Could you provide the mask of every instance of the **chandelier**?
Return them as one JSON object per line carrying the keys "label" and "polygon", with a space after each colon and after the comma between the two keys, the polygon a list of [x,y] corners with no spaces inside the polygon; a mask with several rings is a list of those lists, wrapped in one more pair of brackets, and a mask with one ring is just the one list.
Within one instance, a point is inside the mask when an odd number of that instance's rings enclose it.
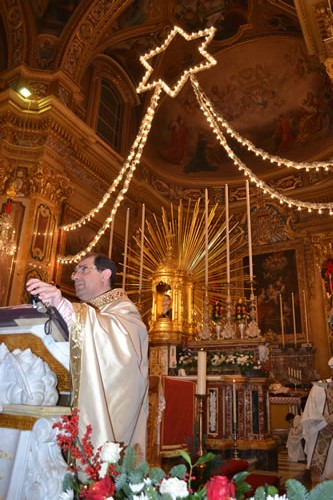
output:
{"label": "chandelier", "polygon": [[6,193],[8,197],[5,206],[4,213],[0,214],[0,256],[13,255],[16,251],[16,244],[15,223],[14,218],[12,212],[12,199],[16,193],[14,189],[11,186]]}

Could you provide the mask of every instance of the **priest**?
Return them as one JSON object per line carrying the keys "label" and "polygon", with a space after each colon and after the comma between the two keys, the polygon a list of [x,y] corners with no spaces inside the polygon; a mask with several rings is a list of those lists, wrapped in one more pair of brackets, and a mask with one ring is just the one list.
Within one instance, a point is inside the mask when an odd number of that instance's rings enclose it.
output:
{"label": "priest", "polygon": [[44,303],[56,307],[69,326],[72,387],[72,401],[71,406],[79,408],[79,428],[81,437],[89,423],[93,428],[92,441],[96,449],[108,441],[137,446],[141,460],[145,458],[146,440],[146,428],[148,412],[148,337],[147,330],[136,307],[121,288],[112,288],[116,273],[116,267],[113,261],[104,256],[96,254],[89,254],[78,263],[72,273],[76,294],[80,301],[72,303],[63,297],[59,288],[36,278],[29,279],[25,287],[29,293],[36,296]]}
{"label": "priest", "polygon": [[[312,478],[317,481],[329,479],[333,479],[333,385],[332,378],[314,382],[308,397],[302,416],[303,434],[305,441],[305,452],[307,456],[307,467],[311,472]],[[328,363],[331,369],[333,369],[333,357],[331,357]]]}

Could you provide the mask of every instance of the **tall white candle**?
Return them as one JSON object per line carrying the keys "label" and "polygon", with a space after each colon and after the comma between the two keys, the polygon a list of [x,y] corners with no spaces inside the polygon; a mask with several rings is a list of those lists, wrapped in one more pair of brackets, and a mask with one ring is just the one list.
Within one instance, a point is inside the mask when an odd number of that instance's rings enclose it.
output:
{"label": "tall white candle", "polygon": [[225,184],[225,210],[226,230],[226,254],[227,274],[227,284],[231,283],[230,282],[230,248],[229,227],[229,201],[228,186],[229,185]]}
{"label": "tall white candle", "polygon": [[142,206],[142,210],[141,231],[141,242],[140,263],[139,284],[139,300],[141,299],[142,285],[143,269],[143,265],[144,245],[144,241],[145,221],[145,204],[143,204]]}
{"label": "tall white candle", "polygon": [[282,295],[280,292],[279,296],[280,306],[280,316],[281,328],[282,342],[283,348],[285,345],[284,326],[283,308],[283,302]]}
{"label": "tall white candle", "polygon": [[113,238],[114,230],[114,216],[113,214],[111,225],[110,231],[109,246],[108,255],[109,259],[111,259],[112,253]]}
{"label": "tall white candle", "polygon": [[206,393],[206,381],[207,359],[207,352],[202,349],[198,351],[197,374],[197,394],[200,395],[205,395]]}
{"label": "tall white candle", "polygon": [[209,190],[205,189],[205,288],[207,294],[208,288],[208,191]]}
{"label": "tall white candle", "polygon": [[292,305],[292,313],[293,323],[293,327],[294,343],[296,347],[297,345],[297,339],[296,326],[295,309],[294,294],[292,291],[291,295]]}
{"label": "tall white candle", "polygon": [[233,422],[236,426],[237,420],[237,400],[236,387],[236,383],[235,379],[233,379],[232,394],[232,398],[233,416]]}
{"label": "tall white candle", "polygon": [[125,288],[126,279],[127,257],[128,240],[129,220],[130,209],[128,208],[127,207],[126,220],[125,236],[124,251],[123,271],[122,286],[122,288]]}
{"label": "tall white candle", "polygon": [[249,266],[250,282],[253,282],[253,277],[252,246],[252,240],[251,223],[250,202],[249,186],[249,182],[250,181],[246,180],[246,196],[247,212],[247,216],[248,238],[248,242],[249,262]]}
{"label": "tall white candle", "polygon": [[305,322],[306,340],[307,344],[309,344],[309,338],[308,321],[307,307],[306,303],[305,290],[303,290],[303,300],[304,306]]}

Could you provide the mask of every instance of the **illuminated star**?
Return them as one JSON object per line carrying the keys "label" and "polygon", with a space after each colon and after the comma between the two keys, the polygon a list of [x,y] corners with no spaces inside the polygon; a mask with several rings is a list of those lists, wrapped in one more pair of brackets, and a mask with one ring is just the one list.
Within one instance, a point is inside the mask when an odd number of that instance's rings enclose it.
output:
{"label": "illuminated star", "polygon": [[[205,49],[215,35],[216,29],[213,27],[202,30],[196,33],[188,34],[178,26],[175,26],[162,45],[152,50],[147,54],[140,57],[140,61],[147,70],[137,89],[138,93],[148,90],[159,85],[171,97],[175,97],[186,82],[189,77],[194,74],[214,66],[217,62]],[[169,50],[168,55],[170,56],[168,66],[164,64],[158,64],[157,57],[161,54],[166,56],[166,50],[170,45],[174,45],[174,50]],[[154,69],[148,61],[155,57],[156,68]],[[177,81],[172,85],[165,82],[166,78]],[[176,79],[177,72],[175,68],[178,64],[177,71],[180,66],[181,75]],[[202,44],[198,47],[197,39],[204,37]],[[197,51],[188,52],[194,45]],[[163,71],[165,78],[158,77]],[[152,77],[154,71],[156,74],[156,78]],[[180,44],[183,50],[178,49]],[[162,61],[165,62],[166,58]]]}

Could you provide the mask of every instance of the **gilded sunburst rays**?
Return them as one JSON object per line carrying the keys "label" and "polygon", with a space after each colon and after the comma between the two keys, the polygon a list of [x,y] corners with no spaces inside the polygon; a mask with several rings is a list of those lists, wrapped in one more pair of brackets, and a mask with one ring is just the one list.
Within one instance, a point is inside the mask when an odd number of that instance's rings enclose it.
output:
{"label": "gilded sunburst rays", "polygon": [[[171,204],[168,212],[163,208],[160,219],[153,213],[152,222],[146,221],[145,225],[143,255],[143,263],[141,259],[141,228],[139,234],[133,237],[133,244],[129,250],[128,255],[126,278],[126,290],[134,301],[139,307],[144,320],[149,323],[152,310],[153,290],[153,283],[159,273],[164,276],[176,273],[193,281],[193,314],[202,320],[204,294],[205,290],[205,262],[206,248],[205,237],[206,233],[205,216],[205,209],[202,205],[202,200],[198,199],[195,203],[189,199],[185,207],[181,200],[177,207]],[[216,300],[226,301],[226,231],[225,210],[215,203],[208,211],[208,290],[210,303]],[[231,217],[230,226],[230,263],[231,269],[239,262],[241,248],[244,243],[243,232],[237,224],[233,224]],[[231,289],[235,286],[239,276],[235,277],[231,274]],[[141,261],[142,263],[142,280],[140,288],[139,281]]]}

